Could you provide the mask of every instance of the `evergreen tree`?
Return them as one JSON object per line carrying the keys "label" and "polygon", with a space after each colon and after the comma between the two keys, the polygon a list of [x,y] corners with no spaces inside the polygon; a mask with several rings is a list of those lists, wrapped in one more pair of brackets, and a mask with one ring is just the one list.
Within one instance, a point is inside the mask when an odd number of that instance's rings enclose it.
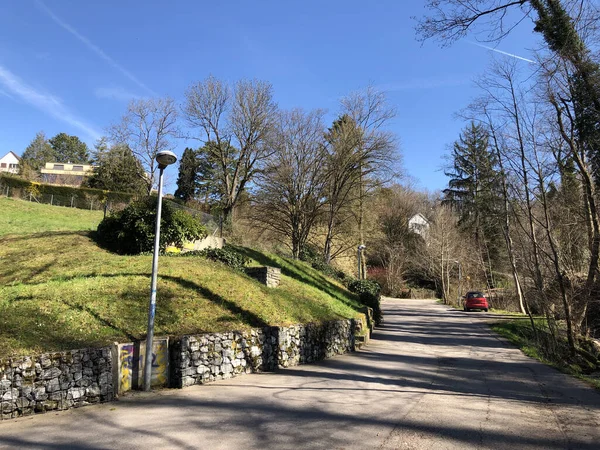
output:
{"label": "evergreen tree", "polygon": [[486,128],[473,122],[464,129],[459,138],[454,144],[451,156],[452,161],[451,166],[445,171],[445,175],[449,177],[449,187],[443,191],[444,195],[444,203],[448,204],[460,214],[460,224],[467,228],[473,228],[476,234],[480,231],[481,219],[484,214],[493,211],[495,200],[499,198],[496,185],[497,177],[496,158],[492,152],[488,150],[488,134]]}
{"label": "evergreen tree", "polygon": [[65,133],[59,133],[48,141],[54,151],[55,157],[55,161],[63,163],[84,164],[89,163],[89,153],[87,145],[76,136],[72,136]]}
{"label": "evergreen tree", "polygon": [[500,210],[502,197],[498,180],[497,159],[494,153],[488,149],[488,132],[485,127],[472,122],[464,129],[459,138],[454,144],[451,156],[451,165],[444,174],[450,178],[447,189],[443,191],[444,196],[443,203],[449,205],[459,213],[459,224],[463,231],[473,236],[475,243],[481,254],[481,261],[487,261],[485,269],[490,269],[488,273],[490,284],[494,284],[491,269],[501,267],[503,263],[504,244],[502,231],[498,215]]}
{"label": "evergreen tree", "polygon": [[191,148],[185,148],[179,164],[179,170],[177,182],[177,189],[174,194],[176,198],[178,198],[186,202],[195,198],[199,187],[198,174],[200,166],[198,156],[198,152]]}
{"label": "evergreen tree", "polygon": [[[203,202],[209,209],[217,205],[221,205],[225,190],[225,187],[222,185],[221,180],[217,175],[218,171],[216,160],[214,156],[215,152],[211,147],[217,144],[210,142],[197,150],[197,159],[198,163],[197,180],[198,184],[196,197]],[[242,196],[245,191],[243,191],[239,194]]]}
{"label": "evergreen tree", "polygon": [[144,193],[146,189],[146,175],[139,161],[135,156],[127,145],[119,144],[108,148],[105,138],[101,138],[96,145],[96,150],[93,161],[94,166],[94,173],[84,182],[87,186],[100,189],[118,192]]}
{"label": "evergreen tree", "polygon": [[22,159],[21,168],[27,168],[34,171],[39,171],[45,164],[47,162],[56,161],[56,156],[54,150],[43,132],[41,131],[36,134],[36,136],[22,154]]}

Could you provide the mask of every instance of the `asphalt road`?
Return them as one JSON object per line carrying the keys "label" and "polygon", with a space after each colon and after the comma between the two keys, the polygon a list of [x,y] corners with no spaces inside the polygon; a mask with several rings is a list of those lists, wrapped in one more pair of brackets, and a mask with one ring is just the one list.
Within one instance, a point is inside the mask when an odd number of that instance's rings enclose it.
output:
{"label": "asphalt road", "polygon": [[469,448],[552,449],[600,449],[600,393],[578,381],[528,358],[488,330],[485,313],[464,313],[424,300],[385,300],[385,322],[366,349],[314,365],[306,365],[269,374],[248,375],[203,386],[125,397],[118,402],[9,421],[0,422],[0,448],[67,448],[90,449],[111,448],[300,449],[316,448],[331,449],[465,449]]}

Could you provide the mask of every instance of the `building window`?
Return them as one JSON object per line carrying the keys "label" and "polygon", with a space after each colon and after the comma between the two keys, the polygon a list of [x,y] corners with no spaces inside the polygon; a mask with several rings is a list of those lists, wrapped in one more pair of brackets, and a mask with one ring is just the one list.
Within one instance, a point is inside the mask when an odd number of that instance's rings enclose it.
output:
{"label": "building window", "polygon": [[16,169],[18,168],[18,164],[9,164],[9,168],[12,169]]}
{"label": "building window", "polygon": [[60,164],[54,164],[53,167],[54,170],[64,170],[64,165]]}
{"label": "building window", "polygon": [[7,166],[7,164],[5,163],[0,163],[0,168],[6,168]]}
{"label": "building window", "polygon": [[74,165],[72,170],[75,171],[83,171],[83,166],[81,165]]}

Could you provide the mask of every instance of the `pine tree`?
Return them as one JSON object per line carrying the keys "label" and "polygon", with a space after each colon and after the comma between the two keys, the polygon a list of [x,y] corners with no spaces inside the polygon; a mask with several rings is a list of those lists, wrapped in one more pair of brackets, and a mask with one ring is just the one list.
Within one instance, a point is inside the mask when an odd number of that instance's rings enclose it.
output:
{"label": "pine tree", "polygon": [[108,147],[105,139],[100,139],[96,146],[96,151],[93,159],[94,167],[94,173],[86,180],[85,184],[89,187],[118,192],[128,192],[140,194],[144,193],[146,189],[146,176],[141,164],[127,145],[120,144]]}
{"label": "pine tree", "polygon": [[188,201],[195,198],[199,187],[198,174],[200,166],[197,151],[190,148],[186,148],[183,153],[179,166],[179,170],[177,182],[177,189],[174,193],[175,197],[187,202]]}
{"label": "pine tree", "polygon": [[55,154],[55,161],[63,163],[84,164],[89,163],[89,153],[87,145],[76,136],[72,136],[65,133],[60,133],[49,140],[49,142]]}
{"label": "pine tree", "polygon": [[493,211],[495,200],[499,198],[496,185],[497,177],[496,158],[492,152],[488,150],[488,132],[482,125],[471,124],[464,129],[459,138],[454,144],[451,157],[452,164],[445,173],[450,179],[448,188],[444,190],[444,202],[459,212],[460,222],[463,227],[474,229],[476,235],[480,231],[481,221],[484,214]]}
{"label": "pine tree", "polygon": [[44,132],[41,131],[36,134],[36,136],[22,154],[22,167],[26,167],[34,171],[38,171],[44,166],[46,162],[56,161],[56,154],[45,135]]}
{"label": "pine tree", "polygon": [[[497,159],[494,153],[488,149],[488,132],[485,127],[472,122],[464,129],[459,138],[454,144],[451,156],[452,164],[444,173],[450,178],[449,187],[443,191],[444,197],[443,203],[449,205],[459,213],[459,225],[464,232],[472,235],[476,245],[481,252],[480,259],[488,262],[483,266],[488,274],[490,284],[494,284],[491,269],[502,267],[504,252],[504,244],[502,231],[498,217],[501,205],[501,194],[498,179]],[[495,268],[490,267],[493,260]]]}

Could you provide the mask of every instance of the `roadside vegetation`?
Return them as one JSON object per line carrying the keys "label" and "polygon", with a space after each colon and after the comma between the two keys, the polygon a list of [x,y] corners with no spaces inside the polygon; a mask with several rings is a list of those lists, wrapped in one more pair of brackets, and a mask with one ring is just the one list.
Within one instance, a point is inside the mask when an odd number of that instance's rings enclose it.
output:
{"label": "roadside vegetation", "polygon": [[[535,319],[537,335],[533,330],[527,318],[523,317],[522,319],[505,321],[490,325],[491,329],[507,339],[521,350],[524,354],[592,384],[595,388],[600,389],[600,373],[592,359],[583,356],[579,354],[573,355],[569,350],[568,341],[564,336],[558,339],[553,338],[547,325],[543,318]],[[594,348],[589,341],[580,343],[593,357]]]}
{"label": "roadside vegetation", "polygon": [[476,82],[477,94],[458,115],[465,120],[465,127],[451,148],[445,171],[449,180],[434,211],[428,246],[423,259],[446,304],[456,302],[456,292],[475,280],[487,291],[493,307],[518,311],[528,316],[528,320],[496,326],[527,352],[572,373],[587,374],[600,370],[600,310],[598,300],[600,289],[600,214],[598,190],[600,183],[600,75],[598,12],[595,2],[578,2],[566,0],[542,0],[518,2],[487,0],[427,0],[427,11],[417,24],[417,33],[422,40],[437,40],[444,46],[468,35],[499,44],[519,24],[529,27],[540,38],[536,50],[525,58],[513,55],[495,60]]}
{"label": "roadside vegetation", "polygon": [[[27,353],[106,345],[112,342],[143,338],[145,334],[152,255],[122,256],[98,247],[88,231],[102,219],[100,214],[81,217],[82,211],[46,205],[31,205],[24,201],[0,199],[2,218],[19,232],[0,236],[0,353],[5,356]],[[269,289],[225,264],[197,256],[164,256],[160,257],[156,330],[157,335],[178,335],[190,333],[211,332],[279,324],[287,324],[355,317],[360,304],[357,297],[334,280],[326,277],[305,263],[246,248],[239,248],[253,265],[269,264],[282,268],[281,286],[276,289]],[[38,214],[46,218],[42,221],[36,219]],[[63,223],[67,226],[61,229],[56,223]]]}

